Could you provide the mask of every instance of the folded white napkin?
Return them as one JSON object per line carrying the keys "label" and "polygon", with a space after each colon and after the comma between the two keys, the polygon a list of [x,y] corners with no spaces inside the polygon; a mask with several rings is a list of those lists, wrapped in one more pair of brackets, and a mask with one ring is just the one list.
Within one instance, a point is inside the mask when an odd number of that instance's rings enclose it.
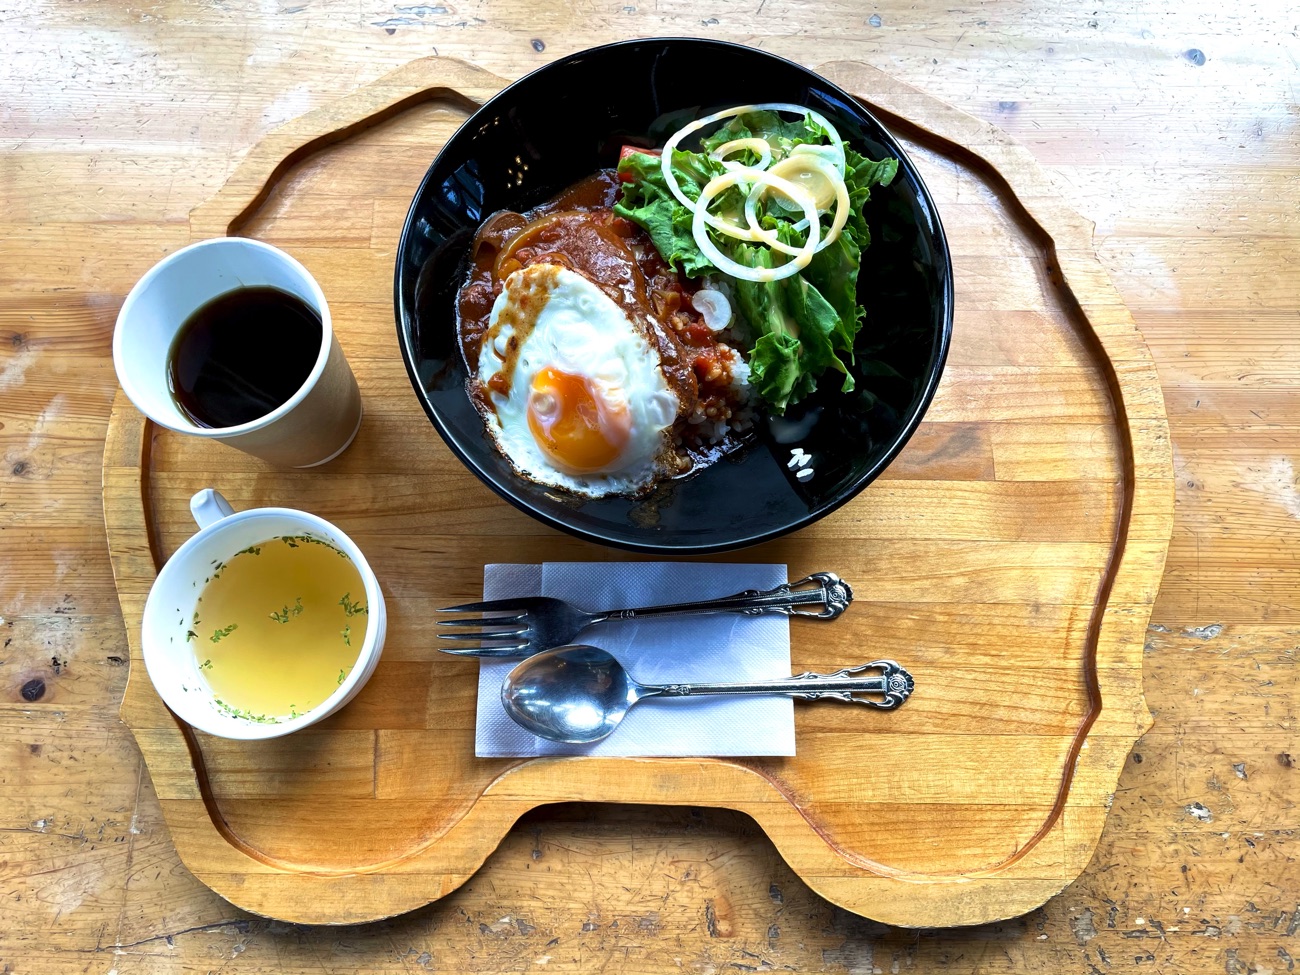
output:
{"label": "folded white napkin", "polygon": [[[617,730],[605,740],[587,745],[566,745],[537,738],[514,723],[500,703],[501,683],[519,659],[481,659],[476,732],[477,757],[528,757],[554,755],[635,756],[794,756],[793,701],[789,698],[716,696],[646,699],[634,707]],[[620,660],[634,678],[645,684],[786,678],[791,674],[788,618],[778,615],[750,616],[730,613],[660,619],[613,621],[593,626],[574,640],[604,648]],[[787,566],[778,564],[606,563],[491,564],[485,567],[484,600],[537,594],[565,599],[591,612],[716,598],[748,589],[768,589],[786,582]]]}

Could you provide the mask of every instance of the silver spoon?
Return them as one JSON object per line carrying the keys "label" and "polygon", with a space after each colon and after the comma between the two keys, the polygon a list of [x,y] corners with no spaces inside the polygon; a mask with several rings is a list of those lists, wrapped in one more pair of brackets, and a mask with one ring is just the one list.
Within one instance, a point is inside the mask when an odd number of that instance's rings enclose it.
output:
{"label": "silver spoon", "polygon": [[[500,691],[503,706],[512,719],[536,736],[563,743],[591,743],[605,738],[617,728],[633,705],[647,697],[710,694],[788,695],[811,700],[826,697],[892,711],[903,704],[914,688],[913,677],[892,660],[881,660],[825,675],[806,673],[784,679],[751,682],[644,685],[632,678],[616,658],[603,649],[586,645],[575,645],[542,652],[522,661],[507,676]],[[870,668],[880,673],[861,677],[851,676]]]}

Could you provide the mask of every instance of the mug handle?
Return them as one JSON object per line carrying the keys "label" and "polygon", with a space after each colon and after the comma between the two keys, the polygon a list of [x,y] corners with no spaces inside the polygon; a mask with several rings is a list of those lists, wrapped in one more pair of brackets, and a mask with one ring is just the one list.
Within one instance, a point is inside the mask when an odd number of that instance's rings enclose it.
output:
{"label": "mug handle", "polygon": [[200,529],[206,528],[224,518],[235,514],[234,509],[222,495],[213,489],[209,488],[200,491],[193,495],[190,501],[190,509],[193,517]]}

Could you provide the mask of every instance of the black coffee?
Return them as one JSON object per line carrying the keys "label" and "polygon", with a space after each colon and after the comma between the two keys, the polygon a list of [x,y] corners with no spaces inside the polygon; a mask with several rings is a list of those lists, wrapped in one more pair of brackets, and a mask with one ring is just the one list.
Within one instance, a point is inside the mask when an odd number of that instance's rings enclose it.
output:
{"label": "black coffee", "polygon": [[318,313],[299,298],[273,287],[247,287],[221,295],[196,310],[182,325],[173,342],[167,359],[170,392],[182,412],[197,425],[212,428],[231,427],[259,419],[285,403],[301,388],[313,369],[321,348],[323,325]]}

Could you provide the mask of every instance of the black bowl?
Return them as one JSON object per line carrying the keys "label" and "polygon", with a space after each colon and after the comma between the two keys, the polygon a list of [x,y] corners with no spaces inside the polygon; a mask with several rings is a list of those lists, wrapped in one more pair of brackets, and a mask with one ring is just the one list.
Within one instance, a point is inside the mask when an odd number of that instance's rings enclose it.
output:
{"label": "black bowl", "polygon": [[[437,156],[415,195],[399,244],[394,282],[399,343],[414,389],[437,430],[460,459],[502,497],[549,525],[597,542],[660,555],[717,552],[762,542],[808,525],[851,499],[883,470],[914,432],[938,384],[952,329],[953,287],[948,249],[937,213],[916,169],[892,136],[847,93],[795,63],[740,45],[693,39],[651,39],[612,44],[565,57],[513,83],[468,119]],[[731,106],[766,101],[798,103],[826,115],[849,144],[872,158],[896,157],[901,166],[891,187],[873,189],[867,216],[872,233],[859,280],[859,300],[868,314],[855,346],[857,391],[843,395],[828,374],[817,394],[789,409],[782,423],[760,420],[754,442],[693,476],[661,484],[648,498],[586,500],[524,480],[496,450],[466,392],[466,368],[456,339],[455,296],[466,275],[468,250],[478,224],[495,210],[528,210],[598,169],[615,165],[622,145],[659,146],[688,120]],[[794,446],[811,454],[812,477],[800,480],[788,466]]]}

